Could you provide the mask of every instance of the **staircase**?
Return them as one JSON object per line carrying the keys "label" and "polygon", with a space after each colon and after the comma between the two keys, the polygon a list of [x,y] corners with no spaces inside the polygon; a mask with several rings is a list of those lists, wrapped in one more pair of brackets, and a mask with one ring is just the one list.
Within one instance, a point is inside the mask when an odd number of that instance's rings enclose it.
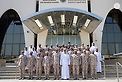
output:
{"label": "staircase", "polygon": [[[4,67],[0,67],[0,79],[18,79],[19,77],[19,69],[17,68],[15,63],[6,63],[6,66]],[[106,68],[105,70],[106,74],[106,79],[113,79],[117,77],[116,68],[115,64],[110,64],[112,65],[106,65],[105,69]],[[122,68],[119,67],[119,77],[122,77]],[[103,73],[99,75],[99,79],[103,79],[104,75]],[[50,79],[53,79],[53,75],[52,76],[51,74]],[[44,79],[44,75],[43,73],[42,79]],[[27,78],[27,76],[28,78],[27,73],[25,77]],[[34,77],[36,77],[35,75]],[[80,79],[82,79],[81,77]]]}
{"label": "staircase", "polygon": [[15,79],[19,77],[19,71],[16,67],[16,64],[14,63],[6,63],[6,66],[4,67],[0,67],[0,79]]}

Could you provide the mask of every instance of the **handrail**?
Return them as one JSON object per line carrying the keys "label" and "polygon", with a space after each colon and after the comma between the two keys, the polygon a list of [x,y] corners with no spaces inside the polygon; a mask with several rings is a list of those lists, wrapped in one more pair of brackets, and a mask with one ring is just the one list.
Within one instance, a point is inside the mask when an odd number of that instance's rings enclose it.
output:
{"label": "handrail", "polygon": [[17,69],[18,69],[17,58],[15,61],[16,66],[16,70],[15,79],[17,79]]}
{"label": "handrail", "polygon": [[120,62],[116,62],[118,65],[122,67],[122,64]]}
{"label": "handrail", "polygon": [[119,82],[119,71],[118,67],[119,65],[122,69],[122,64],[118,62],[116,62],[116,66],[117,76],[117,82]]}
{"label": "handrail", "polygon": [[103,61],[103,71],[104,77],[102,78],[106,79],[106,74],[105,65],[105,61],[103,59],[102,63]]}

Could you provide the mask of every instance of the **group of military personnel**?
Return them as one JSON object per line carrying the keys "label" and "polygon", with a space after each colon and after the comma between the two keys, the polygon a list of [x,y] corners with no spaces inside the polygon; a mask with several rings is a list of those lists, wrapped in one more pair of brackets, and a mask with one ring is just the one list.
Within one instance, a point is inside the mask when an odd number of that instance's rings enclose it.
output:
{"label": "group of military personnel", "polygon": [[[98,49],[93,42],[93,44],[90,48],[88,44],[85,48],[84,44],[80,45],[82,46],[67,44],[69,45],[56,45],[56,47],[46,45],[43,49],[40,43],[37,49],[35,49],[31,44],[29,48],[25,47],[23,51],[21,51],[21,53],[18,59],[18,65],[20,72],[20,79],[24,79],[25,75],[25,72],[27,72],[29,79],[33,79],[34,73],[35,71],[37,79],[41,79],[42,77],[42,75],[43,71],[45,75],[45,79],[49,79],[50,73],[52,72],[54,76],[54,79],[63,79],[67,80],[70,79],[70,75],[72,74],[74,79],[79,79],[80,74],[80,72],[83,79],[87,79],[88,78],[88,74],[90,74],[91,78],[93,79],[97,78],[97,72],[102,72],[101,68],[101,64],[102,58],[101,60],[101,55],[98,50]],[[61,78],[60,76],[61,74]]]}

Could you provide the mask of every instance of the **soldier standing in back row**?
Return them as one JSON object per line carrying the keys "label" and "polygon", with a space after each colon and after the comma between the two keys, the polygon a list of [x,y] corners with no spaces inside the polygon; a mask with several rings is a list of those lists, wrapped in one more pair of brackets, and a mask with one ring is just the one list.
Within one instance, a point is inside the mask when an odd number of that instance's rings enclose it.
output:
{"label": "soldier standing in back row", "polygon": [[24,51],[21,51],[21,54],[18,59],[18,65],[20,73],[20,79],[24,79],[25,71],[25,62],[26,56],[24,55]]}
{"label": "soldier standing in back row", "polygon": [[73,69],[73,74],[74,80],[78,80],[79,78],[79,65],[80,59],[78,55],[76,50],[75,50],[72,55],[71,57],[72,61]]}
{"label": "soldier standing in back row", "polygon": [[28,58],[28,62],[27,67],[29,71],[29,79],[33,79],[33,73],[34,63],[34,59],[35,59],[33,55],[32,56],[33,52],[30,52],[30,54]]}
{"label": "soldier standing in back row", "polygon": [[50,61],[49,57],[50,59],[48,52],[46,50],[43,60],[44,68],[45,76],[45,80],[49,79],[50,67]]}
{"label": "soldier standing in back row", "polygon": [[58,51],[59,50],[53,51],[52,57],[53,55],[53,62],[54,74],[54,79],[59,79],[59,70],[60,64],[59,66],[60,62],[59,64],[60,59],[60,55]]}
{"label": "soldier standing in back row", "polygon": [[90,68],[91,74],[91,78],[94,79],[96,78],[96,68],[97,62],[97,58],[94,53],[95,52],[91,52],[91,54],[89,56]]}
{"label": "soldier standing in back row", "polygon": [[42,64],[43,58],[41,53],[38,53],[36,59],[36,71],[37,79],[41,79],[42,71]]}
{"label": "soldier standing in back row", "polygon": [[86,54],[86,50],[84,49],[82,54],[81,55],[81,61],[82,71],[82,75],[83,79],[87,79],[88,77],[88,56]]}

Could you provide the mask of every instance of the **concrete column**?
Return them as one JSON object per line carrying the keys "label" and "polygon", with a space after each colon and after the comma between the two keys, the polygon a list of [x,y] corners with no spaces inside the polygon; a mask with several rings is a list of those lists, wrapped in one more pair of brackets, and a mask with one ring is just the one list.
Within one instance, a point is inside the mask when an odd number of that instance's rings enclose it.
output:
{"label": "concrete column", "polygon": [[38,34],[37,41],[37,48],[39,44],[41,44],[43,48],[44,46],[45,48],[46,43],[46,39],[48,34],[48,29]]}
{"label": "concrete column", "polygon": [[31,45],[35,46],[34,45],[34,33],[28,28],[23,24],[24,35],[25,41],[25,46],[28,47]]}
{"label": "concrete column", "polygon": [[89,33],[83,30],[81,30],[80,34],[79,32],[81,40],[81,44],[84,43],[84,45],[90,45],[90,40]]}

